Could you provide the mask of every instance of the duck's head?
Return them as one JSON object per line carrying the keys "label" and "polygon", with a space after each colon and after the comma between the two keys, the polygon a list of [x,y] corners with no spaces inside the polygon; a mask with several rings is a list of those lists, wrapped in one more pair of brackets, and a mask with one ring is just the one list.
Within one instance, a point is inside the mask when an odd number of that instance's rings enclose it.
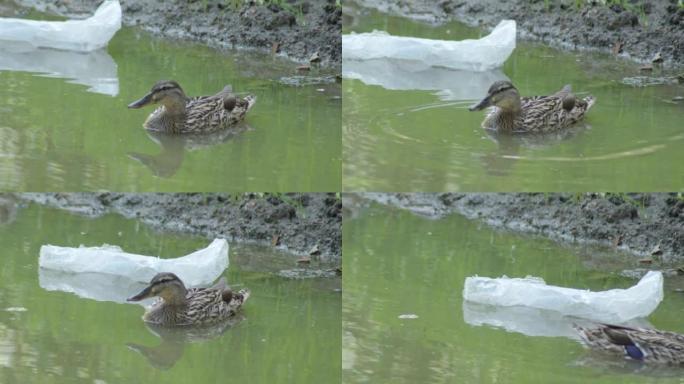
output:
{"label": "duck's head", "polygon": [[174,104],[181,103],[184,105],[187,98],[179,84],[172,80],[163,80],[158,82],[151,88],[150,92],[141,98],[129,104],[128,108],[136,109],[152,103],[160,103],[166,106],[169,106]]}
{"label": "duck's head", "polygon": [[147,298],[159,296],[163,298],[166,303],[175,303],[184,301],[187,290],[182,282],[174,273],[164,272],[154,276],[147,287],[137,294],[127,299],[127,301],[140,301]]}
{"label": "duck's head", "polygon": [[478,104],[474,105],[469,108],[470,111],[478,111],[491,106],[496,106],[508,111],[520,110],[520,96],[517,90],[510,81],[497,81],[492,84],[488,91],[487,96],[481,100]]}

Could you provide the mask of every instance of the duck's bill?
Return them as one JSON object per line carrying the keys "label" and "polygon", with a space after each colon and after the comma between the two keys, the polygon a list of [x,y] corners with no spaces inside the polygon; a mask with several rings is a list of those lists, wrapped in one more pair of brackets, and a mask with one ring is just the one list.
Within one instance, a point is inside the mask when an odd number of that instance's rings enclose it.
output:
{"label": "duck's bill", "polygon": [[148,286],[139,293],[135,295],[128,298],[127,301],[140,301],[149,297],[150,297],[151,291],[151,286]]}
{"label": "duck's bill", "polygon": [[152,93],[149,93],[140,99],[133,102],[128,105],[128,108],[135,109],[140,108],[152,102]]}
{"label": "duck's bill", "polygon": [[478,111],[488,107],[491,105],[490,96],[488,95],[477,104],[469,107],[470,112],[471,111]]}

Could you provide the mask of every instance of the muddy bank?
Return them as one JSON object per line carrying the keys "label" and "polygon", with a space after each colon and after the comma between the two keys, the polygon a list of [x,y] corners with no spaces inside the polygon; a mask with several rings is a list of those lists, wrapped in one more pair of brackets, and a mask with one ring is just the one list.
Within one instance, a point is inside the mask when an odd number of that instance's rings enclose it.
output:
{"label": "muddy bank", "polygon": [[622,42],[619,55],[640,62],[650,62],[659,51],[666,65],[684,66],[684,8],[677,5],[677,0],[666,0],[654,2],[643,0],[631,0],[626,7],[619,5],[604,5],[597,1],[581,1],[581,6],[577,6],[575,1],[514,0],[510,1],[488,0],[405,0],[401,1],[383,0],[358,0],[359,4],[386,12],[432,23],[441,23],[451,20],[457,20],[470,25],[483,26],[491,30],[502,19],[513,19],[517,21],[519,38],[538,41],[565,49],[588,49],[612,53],[617,42]]}
{"label": "muddy bank", "polygon": [[676,194],[659,193],[649,194],[574,194],[479,193],[463,194],[385,194],[367,193],[360,196],[380,203],[399,207],[427,217],[436,219],[456,212],[472,219],[480,220],[494,227],[545,236],[561,242],[586,243],[606,245],[631,253],[640,258],[651,258],[655,264],[674,265],[684,261],[684,199]]}
{"label": "muddy bank", "polygon": [[223,237],[230,241],[254,243],[271,246],[337,266],[341,265],[341,200],[334,194],[183,194],[69,193],[25,193],[16,195],[18,199],[37,203],[90,217],[96,217],[109,213],[116,213],[128,218],[135,218],[155,228],[203,236],[208,238]]}
{"label": "muddy bank", "polygon": [[[296,61],[307,62],[316,52],[320,58],[320,64],[327,67],[339,67],[341,62],[341,7],[337,5],[335,0],[297,0],[283,1],[282,5],[260,1],[244,0],[236,1],[214,0],[120,0],[122,8],[124,25],[137,26],[157,34],[169,37],[195,40],[211,46],[253,48],[269,52],[275,51]],[[20,5],[64,16],[84,18],[91,14],[103,0],[15,0]]]}

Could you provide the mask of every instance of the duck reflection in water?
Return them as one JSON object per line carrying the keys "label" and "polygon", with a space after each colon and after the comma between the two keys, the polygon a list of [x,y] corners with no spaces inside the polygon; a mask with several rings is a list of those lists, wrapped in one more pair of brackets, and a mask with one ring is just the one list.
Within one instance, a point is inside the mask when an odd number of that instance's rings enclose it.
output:
{"label": "duck reflection in water", "polygon": [[126,344],[128,348],[138,353],[146,359],[149,364],[155,368],[162,370],[166,370],[174,366],[176,362],[182,358],[186,344],[207,342],[219,337],[229,330],[240,324],[246,317],[240,313],[232,317],[218,323],[207,326],[195,327],[166,327],[155,324],[144,323],[150,332],[161,339],[160,344],[153,346],[147,346],[131,342]]}
{"label": "duck reflection in water", "polygon": [[127,152],[128,157],[143,164],[156,176],[164,178],[170,178],[178,171],[183,163],[186,151],[203,150],[229,141],[235,138],[243,132],[253,129],[247,123],[241,123],[236,126],[207,134],[173,134],[151,131],[146,131],[149,138],[161,147],[161,151],[157,154],[149,154],[137,152]]}
{"label": "duck reflection in water", "polygon": [[553,132],[543,133],[532,133],[512,135],[506,132],[500,132],[492,130],[482,130],[486,133],[486,137],[498,145],[489,152],[482,154],[481,159],[483,167],[488,174],[494,176],[506,176],[510,174],[513,167],[521,155],[521,150],[542,150],[561,143],[579,136],[592,127],[586,124],[578,124],[567,129]]}

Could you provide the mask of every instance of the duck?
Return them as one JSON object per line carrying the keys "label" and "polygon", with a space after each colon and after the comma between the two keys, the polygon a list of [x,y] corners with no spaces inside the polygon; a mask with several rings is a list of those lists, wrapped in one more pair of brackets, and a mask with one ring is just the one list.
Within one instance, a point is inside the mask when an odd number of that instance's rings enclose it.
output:
{"label": "duck", "polygon": [[516,133],[544,133],[562,130],[582,120],[585,114],[595,103],[595,99],[592,95],[579,99],[572,93],[570,85],[565,85],[560,91],[548,96],[521,97],[518,91],[510,81],[501,80],[493,83],[490,87],[485,98],[475,105],[469,107],[469,111],[478,111],[488,107],[492,107],[482,123],[482,128],[501,132]]}
{"label": "duck", "polygon": [[146,311],[142,318],[144,322],[164,326],[184,326],[209,325],[224,321],[236,315],[250,295],[250,291],[246,288],[234,293],[228,286],[223,276],[214,286],[203,288],[186,288],[182,281],[175,274],[168,272],[162,272],[154,276],[147,287],[137,294],[126,300],[133,302],[139,301],[151,297],[160,297]]}
{"label": "duck", "polygon": [[179,84],[172,80],[161,80],[154,84],[149,93],[128,105],[128,109],[138,109],[152,103],[160,105],[148,116],[143,125],[147,130],[175,134],[212,132],[233,126],[242,121],[247,113],[256,103],[256,97],[251,95],[241,98],[232,93],[232,87],[228,85],[216,95],[188,98]]}
{"label": "duck", "polygon": [[586,327],[575,324],[574,326],[584,344],[591,349],[625,357],[629,359],[646,363],[666,365],[679,365],[684,364],[684,335],[672,332],[641,328],[635,328],[624,326],[601,324],[597,327]]}

